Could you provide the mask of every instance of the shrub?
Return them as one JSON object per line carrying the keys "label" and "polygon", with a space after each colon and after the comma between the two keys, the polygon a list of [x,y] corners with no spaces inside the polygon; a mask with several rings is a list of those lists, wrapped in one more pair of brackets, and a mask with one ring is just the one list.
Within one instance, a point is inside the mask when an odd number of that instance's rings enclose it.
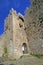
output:
{"label": "shrub", "polygon": [[28,12],[31,14],[32,12],[33,11]]}

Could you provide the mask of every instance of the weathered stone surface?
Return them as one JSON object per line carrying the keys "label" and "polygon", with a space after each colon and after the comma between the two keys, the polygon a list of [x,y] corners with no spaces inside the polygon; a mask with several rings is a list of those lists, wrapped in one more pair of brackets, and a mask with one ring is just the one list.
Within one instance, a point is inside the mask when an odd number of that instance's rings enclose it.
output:
{"label": "weathered stone surface", "polygon": [[15,13],[17,12],[15,11],[12,9],[11,9],[9,14],[7,18],[6,16],[4,28],[4,32],[2,36],[0,36],[0,57],[2,57],[4,53],[3,49],[4,51],[4,47],[7,47],[7,50],[8,58],[11,59],[19,58],[23,53],[25,53],[26,50],[29,54],[29,52],[36,54],[43,54],[43,1],[41,0],[31,0],[31,6],[30,7],[26,9],[25,14],[25,16],[24,16],[19,13],[20,14]]}
{"label": "weathered stone surface", "polygon": [[[19,58],[23,54],[22,45],[23,45],[23,43],[25,43],[27,47],[27,48],[29,50],[29,47],[28,47],[28,40],[27,40],[27,36],[25,31],[24,28],[26,28],[24,27],[24,17],[20,13],[19,14],[16,14],[16,12],[12,8],[9,14],[8,17],[6,17],[6,19],[5,19],[5,25],[4,25],[4,34],[3,34],[4,36],[2,37],[2,42],[0,42],[0,45],[2,43],[2,45],[4,46],[2,47],[1,45],[0,46],[1,46],[1,49],[4,49],[3,47],[5,47],[6,46],[7,47],[7,54],[8,54],[8,57],[9,59],[15,59],[15,58]],[[3,54],[3,50],[1,50],[1,51],[0,50],[1,54]],[[3,41],[6,41],[4,42],[4,45],[3,45]],[[4,40],[3,40],[3,37],[4,37]],[[6,42],[6,43],[5,43]],[[2,51],[2,52],[1,51]]]}
{"label": "weathered stone surface", "polygon": [[25,18],[24,16],[25,20],[24,24],[25,22],[25,24],[27,36],[29,45],[30,51],[35,54],[43,54],[43,20],[40,20],[41,16],[43,19],[43,4],[42,6],[43,1],[41,0],[31,0],[31,6],[28,8],[27,9],[25,12]]}

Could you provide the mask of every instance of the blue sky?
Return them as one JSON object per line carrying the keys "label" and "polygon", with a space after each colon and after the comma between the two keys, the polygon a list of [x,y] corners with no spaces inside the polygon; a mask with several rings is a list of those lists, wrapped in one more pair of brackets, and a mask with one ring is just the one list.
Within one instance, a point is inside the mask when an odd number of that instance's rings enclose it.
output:
{"label": "blue sky", "polygon": [[10,9],[13,8],[17,11],[17,14],[19,12],[24,15],[24,12],[27,6],[28,8],[30,5],[30,0],[0,0],[0,35],[2,35],[4,31],[4,20],[8,14]]}

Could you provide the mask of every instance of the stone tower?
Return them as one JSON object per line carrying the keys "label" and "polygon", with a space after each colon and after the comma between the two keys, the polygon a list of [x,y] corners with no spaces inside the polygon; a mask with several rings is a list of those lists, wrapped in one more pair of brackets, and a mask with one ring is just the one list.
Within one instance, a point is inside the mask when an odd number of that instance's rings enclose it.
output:
{"label": "stone tower", "polygon": [[6,44],[8,51],[8,57],[11,58],[11,57],[14,58],[18,58],[22,55],[26,53],[28,53],[29,50],[27,37],[26,33],[24,29],[25,29],[24,22],[24,16],[19,13],[17,15],[16,11],[15,11],[12,9],[11,9],[9,14],[7,18],[6,16],[4,28],[4,32],[6,36],[7,41],[5,41],[9,43]]}
{"label": "stone tower", "polygon": [[25,23],[24,21],[25,25],[25,31],[26,31],[29,44],[29,46],[31,53],[38,54],[43,54],[43,0],[30,0],[31,2],[31,3],[30,7],[26,9],[25,14],[25,18],[24,16],[25,19]]}

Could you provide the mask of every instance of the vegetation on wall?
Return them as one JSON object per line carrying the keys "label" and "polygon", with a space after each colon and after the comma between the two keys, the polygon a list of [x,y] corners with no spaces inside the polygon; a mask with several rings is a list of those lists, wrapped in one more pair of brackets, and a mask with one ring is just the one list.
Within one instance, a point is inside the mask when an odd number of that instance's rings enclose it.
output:
{"label": "vegetation on wall", "polygon": [[41,24],[43,21],[43,16],[41,16],[39,18]]}
{"label": "vegetation on wall", "polygon": [[4,54],[8,53],[7,52],[7,47],[4,47]]}
{"label": "vegetation on wall", "polygon": [[31,14],[32,12],[33,11],[28,12]]}

